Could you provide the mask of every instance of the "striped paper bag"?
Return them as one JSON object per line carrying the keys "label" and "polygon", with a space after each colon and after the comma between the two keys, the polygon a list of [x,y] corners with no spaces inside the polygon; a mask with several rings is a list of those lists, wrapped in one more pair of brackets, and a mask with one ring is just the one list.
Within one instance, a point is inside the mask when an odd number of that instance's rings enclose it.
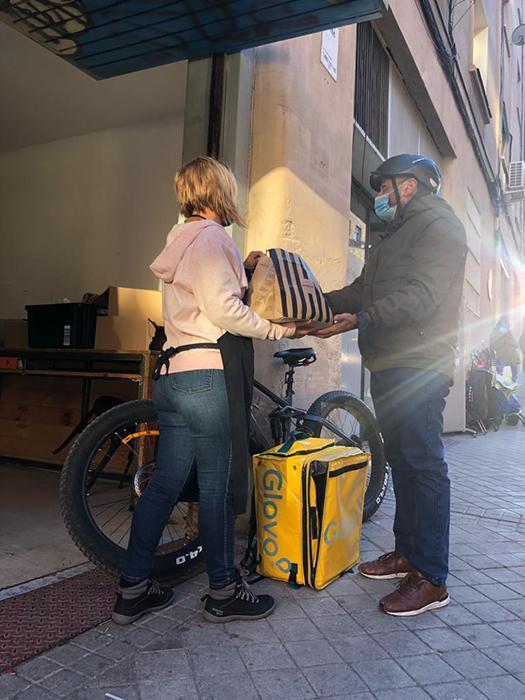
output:
{"label": "striped paper bag", "polygon": [[311,321],[314,327],[322,327],[332,323],[333,316],[318,283],[309,267],[300,256],[283,249],[269,249],[268,256],[259,260],[252,277],[248,292],[248,305],[262,317],[277,323],[291,321]]}

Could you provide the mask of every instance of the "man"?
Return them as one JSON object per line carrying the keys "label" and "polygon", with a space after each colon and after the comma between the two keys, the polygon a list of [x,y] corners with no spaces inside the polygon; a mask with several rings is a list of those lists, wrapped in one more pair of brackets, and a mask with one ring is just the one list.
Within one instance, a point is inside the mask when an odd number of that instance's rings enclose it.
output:
{"label": "man", "polygon": [[466,240],[464,228],[449,205],[437,196],[442,174],[430,158],[404,154],[387,159],[371,176],[370,183],[378,195],[375,199],[375,212],[387,225],[381,241],[370,249],[368,259],[360,275],[351,285],[326,295],[335,315],[334,326],[312,333],[323,338],[358,328],[359,345],[366,367],[371,371],[371,392],[378,421],[385,443],[385,453],[391,467],[396,501],[394,526],[395,550],[359,567],[361,575],[374,579],[403,579],[396,590],[382,599],[379,605],[385,613],[400,616],[415,615],[447,605],[449,601],[447,589],[450,507],[450,487],[442,442],[443,412],[453,377],[455,348],[466,255]]}

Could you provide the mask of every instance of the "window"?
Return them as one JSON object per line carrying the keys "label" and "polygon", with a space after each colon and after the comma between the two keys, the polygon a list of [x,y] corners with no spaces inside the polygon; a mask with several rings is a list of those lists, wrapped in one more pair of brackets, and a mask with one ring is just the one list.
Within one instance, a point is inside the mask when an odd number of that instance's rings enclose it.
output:
{"label": "window", "polygon": [[503,145],[504,147],[509,143],[511,136],[509,125],[506,105],[505,101],[502,101],[501,120],[501,133]]}
{"label": "window", "polygon": [[382,154],[386,155],[388,144],[388,95],[389,73],[389,59],[370,23],[362,23],[357,26],[356,83],[355,94],[355,115],[356,121],[376,147]]}
{"label": "window", "polygon": [[472,81],[479,106],[482,119],[485,124],[489,123],[492,117],[490,106],[488,99],[489,57],[489,30],[483,3],[483,0],[477,0],[474,5],[474,23],[472,45],[472,65],[470,71]]}
{"label": "window", "polygon": [[520,136],[519,144],[516,145],[521,148],[519,148],[520,155],[517,156],[518,160],[521,156],[521,153],[522,149],[520,146],[522,145],[523,133],[523,120],[521,111],[519,107],[516,108],[516,109],[518,129],[519,129],[519,138]]}
{"label": "window", "polygon": [[401,75],[391,63],[391,73],[389,91],[389,118],[388,155],[392,156],[401,153],[409,153],[420,154],[431,157],[439,161],[439,154],[432,136],[415,102],[402,79]]}
{"label": "window", "polygon": [[507,28],[504,24],[503,29],[503,33],[505,46],[507,54],[507,56],[510,60],[511,56],[511,52],[510,43],[509,41]]}
{"label": "window", "polygon": [[466,200],[466,218],[464,221],[468,247],[465,271],[465,293],[467,308],[476,316],[480,317],[481,275],[482,245],[481,233],[482,229],[482,220],[480,212],[477,207],[475,198],[468,188]]}
{"label": "window", "polygon": [[487,89],[488,81],[488,57],[489,53],[488,49],[489,29],[482,0],[478,0],[474,6],[474,30],[472,50],[472,62],[475,68],[479,71],[485,90]]}

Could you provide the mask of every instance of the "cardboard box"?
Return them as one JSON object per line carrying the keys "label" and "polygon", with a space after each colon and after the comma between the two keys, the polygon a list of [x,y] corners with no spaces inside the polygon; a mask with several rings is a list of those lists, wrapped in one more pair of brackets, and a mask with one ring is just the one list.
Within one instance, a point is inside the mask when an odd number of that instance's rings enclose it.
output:
{"label": "cardboard box", "polygon": [[95,349],[106,350],[142,351],[148,350],[155,331],[154,327],[147,319],[155,321],[159,325],[163,325],[162,304],[162,295],[160,291],[154,290],[127,288],[111,286],[93,302],[101,309],[107,309],[107,315],[98,315],[95,343]]}
{"label": "cardboard box", "polygon": [[127,288],[111,286],[103,292],[94,303],[101,308],[107,308],[107,315],[137,319],[141,318],[146,320],[150,318],[160,325],[162,322],[162,296],[160,291],[154,290]]}
{"label": "cardboard box", "polygon": [[106,350],[143,351],[148,350],[149,346],[154,334],[154,328],[148,320],[143,318],[132,318],[120,316],[97,317],[97,323],[95,343],[95,349]]}
{"label": "cardboard box", "polygon": [[28,348],[28,325],[26,319],[2,319],[0,322],[0,345],[6,348],[23,349]]}

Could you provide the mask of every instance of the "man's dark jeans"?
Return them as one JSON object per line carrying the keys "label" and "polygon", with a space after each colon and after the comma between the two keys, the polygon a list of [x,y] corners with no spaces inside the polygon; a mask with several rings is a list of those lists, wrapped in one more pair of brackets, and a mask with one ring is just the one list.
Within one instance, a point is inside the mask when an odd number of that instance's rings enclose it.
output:
{"label": "man's dark jeans", "polygon": [[221,588],[237,579],[237,571],[234,565],[234,519],[233,499],[230,490],[231,446],[228,403],[223,370],[197,370],[163,375],[153,384],[153,399],[159,413],[160,433],[156,469],[144,493],[139,500],[134,513],[124,575],[128,581],[139,581],[150,575],[154,554],[173,507],[196,461],[199,486],[199,530],[211,588]]}
{"label": "man's dark jeans", "polygon": [[371,373],[371,393],[379,425],[385,444],[386,457],[391,467],[396,503],[394,529],[396,550],[408,558],[413,566],[434,584],[444,585],[448,572],[450,505],[450,484],[442,439],[444,406],[450,387],[450,379],[438,371],[400,368]]}

